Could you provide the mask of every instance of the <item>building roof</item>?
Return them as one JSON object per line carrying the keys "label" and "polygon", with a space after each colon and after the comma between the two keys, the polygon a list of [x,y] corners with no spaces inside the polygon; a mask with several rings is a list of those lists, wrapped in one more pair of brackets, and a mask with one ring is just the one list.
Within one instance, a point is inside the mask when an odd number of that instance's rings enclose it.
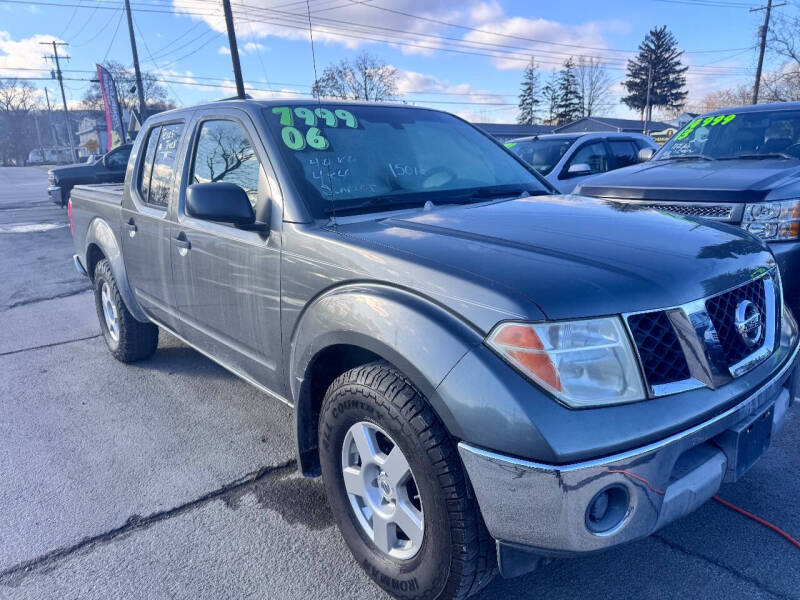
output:
{"label": "building roof", "polygon": [[[570,123],[555,128],[552,132],[557,133],[600,131],[614,131],[643,132],[645,128],[645,122],[637,119],[626,119],[603,117],[596,117],[592,116],[579,119]],[[650,121],[647,125],[647,131],[661,131],[670,128],[670,125],[662,122]]]}
{"label": "building roof", "polygon": [[512,124],[500,123],[472,123],[474,125],[490,135],[508,137],[522,137],[550,133],[556,128],[554,126],[537,124],[531,125]]}

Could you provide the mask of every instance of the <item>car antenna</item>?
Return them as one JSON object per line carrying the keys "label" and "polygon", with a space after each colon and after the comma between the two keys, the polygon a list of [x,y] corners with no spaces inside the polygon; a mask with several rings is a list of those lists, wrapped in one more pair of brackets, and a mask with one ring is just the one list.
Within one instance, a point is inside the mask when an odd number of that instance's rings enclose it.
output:
{"label": "car antenna", "polygon": [[[314,77],[314,87],[312,87],[312,92],[316,97],[318,106],[318,110],[322,108],[320,95],[316,85],[318,80],[313,31],[310,7],[310,1],[306,0],[307,14],[312,58],[312,62]],[[329,197],[331,209],[331,219],[329,224],[335,229],[337,226],[335,207],[335,202],[333,196],[333,182],[329,159],[326,166],[327,167],[329,191]],[[325,164],[325,160],[323,157],[323,164]]]}

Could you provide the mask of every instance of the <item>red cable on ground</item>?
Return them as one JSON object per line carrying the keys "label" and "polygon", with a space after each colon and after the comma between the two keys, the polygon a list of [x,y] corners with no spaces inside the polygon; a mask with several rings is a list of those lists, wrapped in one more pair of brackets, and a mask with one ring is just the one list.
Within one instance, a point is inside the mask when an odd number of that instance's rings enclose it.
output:
{"label": "red cable on ground", "polygon": [[713,499],[724,506],[753,520],[777,533],[799,549],[800,549],[800,542],[778,527],[767,521],[731,503],[723,499],[716,494]]}
{"label": "red cable on ground", "polygon": [[[799,541],[775,525],[725,500],[717,495],[712,498],[724,506],[749,518],[764,526],[783,537],[791,544],[800,549],[800,541]],[[645,484],[655,493],[664,496],[665,492],[655,487],[645,478],[625,470],[613,469],[606,469],[607,472],[618,473],[637,480]]]}

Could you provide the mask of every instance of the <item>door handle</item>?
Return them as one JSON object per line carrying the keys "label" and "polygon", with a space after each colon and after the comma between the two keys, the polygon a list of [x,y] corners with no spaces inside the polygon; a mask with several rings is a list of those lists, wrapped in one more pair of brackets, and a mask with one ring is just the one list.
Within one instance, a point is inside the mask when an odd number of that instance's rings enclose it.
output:
{"label": "door handle", "polygon": [[138,229],[133,218],[131,218],[127,223],[123,223],[123,227],[127,230],[130,237],[132,238],[137,234]]}
{"label": "door handle", "polygon": [[186,237],[185,233],[181,232],[174,240],[175,245],[178,249],[178,254],[181,256],[186,256],[191,248],[191,244]]}

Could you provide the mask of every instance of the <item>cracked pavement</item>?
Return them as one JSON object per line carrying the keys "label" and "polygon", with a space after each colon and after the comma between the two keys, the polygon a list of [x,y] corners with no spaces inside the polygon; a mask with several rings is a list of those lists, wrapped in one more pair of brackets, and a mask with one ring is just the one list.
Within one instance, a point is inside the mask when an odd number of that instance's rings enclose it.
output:
{"label": "cracked pavement", "polygon": [[[64,224],[67,214],[46,199],[46,170],[0,168],[0,483],[0,599],[107,598],[231,599],[236,598],[385,598],[354,563],[331,519],[320,481],[302,479],[295,474],[290,409],[265,396],[173,338],[162,334],[157,355],[136,365],[121,365],[109,355],[101,338],[88,282],[73,272],[69,229],[61,226],[34,232],[18,225]],[[479,598],[704,598],[759,598],[800,599],[800,553],[779,536],[712,501],[692,515],[645,540],[603,554],[555,562],[523,578],[495,581]],[[795,406],[774,446],[741,482],[723,487],[720,495],[799,537],[800,533],[800,477],[800,410]]]}

